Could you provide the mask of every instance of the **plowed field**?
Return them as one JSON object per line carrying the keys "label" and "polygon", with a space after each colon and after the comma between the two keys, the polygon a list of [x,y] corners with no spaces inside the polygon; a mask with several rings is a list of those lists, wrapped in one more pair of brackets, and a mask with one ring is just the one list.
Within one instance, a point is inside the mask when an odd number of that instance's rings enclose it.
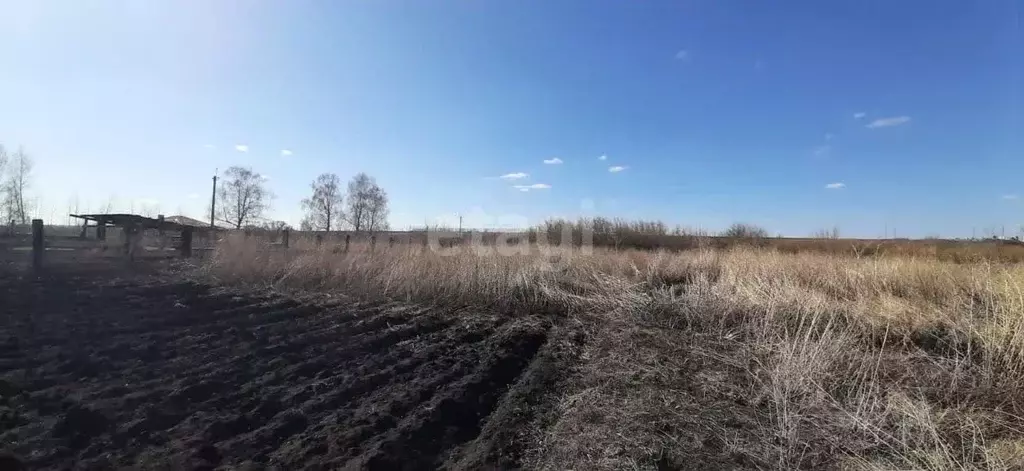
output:
{"label": "plowed field", "polygon": [[129,467],[147,469],[436,469],[510,468],[520,466],[547,418],[578,341],[548,316],[506,316],[467,311],[443,312],[396,304],[371,304],[321,296],[299,299],[278,294],[239,292],[152,276],[133,275],[112,279],[111,274],[77,270],[39,277],[10,274],[0,277],[0,442],[7,452],[0,464],[35,469],[101,469]]}

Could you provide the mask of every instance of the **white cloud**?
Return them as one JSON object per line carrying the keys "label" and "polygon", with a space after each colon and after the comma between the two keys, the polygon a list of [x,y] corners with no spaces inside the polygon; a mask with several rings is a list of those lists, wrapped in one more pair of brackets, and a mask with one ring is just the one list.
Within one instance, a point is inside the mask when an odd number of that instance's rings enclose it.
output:
{"label": "white cloud", "polygon": [[525,191],[541,189],[550,189],[552,185],[540,183],[528,185],[514,185],[514,188],[518,189],[521,191]]}
{"label": "white cloud", "polygon": [[293,152],[291,150],[287,149],[283,149],[280,151],[280,155],[283,157],[292,156],[293,154]]}
{"label": "white cloud", "polygon": [[612,173],[616,173],[621,172],[629,168],[626,166],[612,166],[610,167],[609,167],[608,171]]}
{"label": "white cloud", "polygon": [[510,173],[502,175],[499,178],[507,180],[514,180],[526,178],[529,176],[527,173],[521,172],[513,172],[515,173]]}
{"label": "white cloud", "polygon": [[602,155],[598,157],[598,160],[603,161],[607,160],[607,155]]}
{"label": "white cloud", "polygon": [[867,115],[867,113],[863,112],[857,112],[853,114],[854,119],[862,119],[866,117]]}
{"label": "white cloud", "polygon": [[826,189],[842,189],[846,187],[845,183],[840,182],[836,182],[834,183],[830,183],[826,185],[825,186]]}
{"label": "white cloud", "polygon": [[197,199],[199,196],[199,194],[197,193],[191,193],[187,195],[188,199]]}
{"label": "white cloud", "polygon": [[902,125],[907,123],[911,121],[911,118],[907,116],[898,116],[896,117],[882,118],[874,120],[865,127],[870,128],[875,128],[890,127]]}
{"label": "white cloud", "polygon": [[238,144],[233,147],[238,151],[241,152],[248,152],[249,150],[249,146],[244,144]]}
{"label": "white cloud", "polygon": [[1007,200],[1015,200],[1019,199],[1019,196],[1015,194],[1007,194],[1002,196],[1002,199]]}
{"label": "white cloud", "polygon": [[831,145],[823,145],[814,148],[813,152],[814,156],[821,157],[827,157],[831,152]]}
{"label": "white cloud", "polygon": [[688,59],[689,59],[690,53],[686,50],[679,50],[674,56],[676,60],[679,60],[684,61]]}
{"label": "white cloud", "polygon": [[542,160],[544,161],[542,163],[551,165],[562,164],[563,162],[560,158],[554,157],[556,158]]}

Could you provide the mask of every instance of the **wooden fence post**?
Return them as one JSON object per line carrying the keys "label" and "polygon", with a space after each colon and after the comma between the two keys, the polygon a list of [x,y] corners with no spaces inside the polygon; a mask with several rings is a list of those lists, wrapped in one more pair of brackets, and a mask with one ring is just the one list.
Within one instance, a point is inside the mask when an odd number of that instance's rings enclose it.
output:
{"label": "wooden fence post", "polygon": [[344,251],[346,254],[349,250],[350,238],[350,234],[346,234],[345,239],[345,244]]}
{"label": "wooden fence post", "polygon": [[395,240],[393,236],[389,237],[389,248],[393,247]]}
{"label": "wooden fence post", "polygon": [[45,248],[44,243],[44,227],[42,219],[33,219],[32,224],[33,261],[33,268],[39,271],[42,267]]}
{"label": "wooden fence post", "polygon": [[316,237],[316,244],[318,248],[322,246],[323,242],[323,238],[322,234],[317,234]]}
{"label": "wooden fence post", "polygon": [[139,231],[137,226],[133,224],[126,224],[123,228],[125,241],[124,250],[130,261],[134,261],[135,250],[137,243],[137,239]]}
{"label": "wooden fence post", "polygon": [[371,246],[371,253],[375,252],[376,240],[376,235],[371,235],[371,240],[370,238]]}
{"label": "wooden fence post", "polygon": [[283,229],[282,232],[282,244],[283,248],[289,248],[290,238],[290,233],[289,229]]}
{"label": "wooden fence post", "polygon": [[183,258],[189,258],[192,256],[193,234],[193,228],[188,226],[187,226],[182,229],[181,234],[181,240],[180,253]]}
{"label": "wooden fence post", "polygon": [[130,254],[132,226],[129,224],[127,224],[122,227],[123,252],[126,256]]}
{"label": "wooden fence post", "polygon": [[167,239],[165,236],[165,230],[164,225],[165,221],[165,217],[163,214],[159,214],[157,218],[158,220],[158,231],[159,247],[161,252],[166,249],[167,243]]}

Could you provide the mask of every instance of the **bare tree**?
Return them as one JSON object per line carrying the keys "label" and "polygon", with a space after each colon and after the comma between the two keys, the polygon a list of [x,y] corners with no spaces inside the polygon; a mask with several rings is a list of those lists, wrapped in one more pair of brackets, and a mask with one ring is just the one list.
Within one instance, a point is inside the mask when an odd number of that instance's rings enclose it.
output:
{"label": "bare tree", "polygon": [[368,215],[368,224],[367,229],[372,232],[375,231],[381,231],[389,229],[388,219],[389,211],[387,194],[381,187],[377,187],[370,193],[370,201]]}
{"label": "bare tree", "polygon": [[320,230],[331,231],[332,227],[336,227],[343,219],[343,198],[339,176],[332,173],[326,173],[319,176],[311,183],[312,195],[302,200],[302,205],[307,212],[304,221],[309,223],[310,230]]}
{"label": "bare tree", "polygon": [[11,156],[9,173],[4,183],[4,207],[9,218],[17,221],[21,224],[27,224],[30,210],[26,202],[26,192],[29,187],[33,165],[32,159],[20,148]]}
{"label": "bare tree", "polygon": [[273,196],[266,187],[263,177],[249,168],[234,166],[229,168],[224,172],[219,190],[219,198],[218,205],[223,221],[232,225],[238,230],[250,221],[261,217],[264,211],[269,208],[269,203]]}
{"label": "bare tree", "polygon": [[348,184],[346,221],[357,231],[375,231],[385,229],[387,225],[388,201],[386,192],[376,184],[375,179],[364,173],[358,173]]}
{"label": "bare tree", "polygon": [[147,201],[139,201],[139,214],[143,216],[152,218],[160,214],[160,209],[159,204],[154,204]]}
{"label": "bare tree", "polygon": [[812,236],[813,238],[822,239],[840,239],[840,231],[837,225],[831,229],[823,229],[815,232]]}

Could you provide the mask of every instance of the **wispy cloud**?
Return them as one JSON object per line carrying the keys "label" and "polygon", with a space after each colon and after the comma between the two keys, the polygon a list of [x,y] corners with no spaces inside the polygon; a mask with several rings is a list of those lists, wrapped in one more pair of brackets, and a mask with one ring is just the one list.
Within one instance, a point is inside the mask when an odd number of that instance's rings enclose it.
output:
{"label": "wispy cloud", "polygon": [[234,147],[236,151],[243,152],[248,152],[249,150],[249,146],[244,144],[236,144]]}
{"label": "wispy cloud", "polygon": [[540,183],[535,184],[527,185],[514,185],[513,187],[521,191],[537,190],[544,189],[550,189],[552,185]]}
{"label": "wispy cloud", "polygon": [[826,133],[824,136],[825,141],[830,141],[835,137],[833,133]]}
{"label": "wispy cloud", "polygon": [[854,119],[862,119],[866,117],[867,115],[867,113],[863,112],[857,112],[853,114]]}
{"label": "wispy cloud", "polygon": [[562,164],[563,162],[560,158],[554,157],[556,158],[546,159],[542,161],[544,162],[542,163],[551,165]]}
{"label": "wispy cloud", "polygon": [[874,120],[865,127],[870,128],[875,128],[890,127],[899,126],[907,123],[911,121],[911,118],[908,116],[898,116],[896,117],[882,118]]}
{"label": "wispy cloud", "polygon": [[1002,199],[1007,200],[1018,200],[1019,198],[1019,196],[1015,194],[1007,194],[1002,196]]}
{"label": "wispy cloud", "polygon": [[283,149],[280,151],[280,155],[283,157],[292,156],[293,154],[293,152],[291,150],[287,149]]}
{"label": "wispy cloud", "polygon": [[832,148],[830,145],[823,145],[813,148],[813,155],[817,157],[826,157],[830,155]]}
{"label": "wispy cloud", "polygon": [[686,50],[679,50],[674,56],[676,60],[685,61],[689,59],[690,55],[690,53]]}
{"label": "wispy cloud", "polygon": [[187,195],[188,200],[189,199],[196,199],[200,196],[199,195],[198,193],[191,193]]}
{"label": "wispy cloud", "polygon": [[603,161],[607,160],[607,155],[602,155],[598,157],[598,160]]}
{"label": "wispy cloud", "polygon": [[629,168],[626,166],[612,166],[610,167],[609,167],[608,171],[612,173],[616,173],[621,172]]}
{"label": "wispy cloud", "polygon": [[507,180],[514,180],[526,178],[529,176],[527,173],[521,172],[513,172],[515,173],[510,173],[502,175],[499,178]]}
{"label": "wispy cloud", "polygon": [[826,189],[842,189],[846,187],[846,184],[841,182],[836,182],[834,183],[830,183],[826,185],[825,186]]}
{"label": "wispy cloud", "polygon": [[204,146],[203,147],[207,149],[215,149],[216,147],[215,145],[211,144],[204,144]]}

